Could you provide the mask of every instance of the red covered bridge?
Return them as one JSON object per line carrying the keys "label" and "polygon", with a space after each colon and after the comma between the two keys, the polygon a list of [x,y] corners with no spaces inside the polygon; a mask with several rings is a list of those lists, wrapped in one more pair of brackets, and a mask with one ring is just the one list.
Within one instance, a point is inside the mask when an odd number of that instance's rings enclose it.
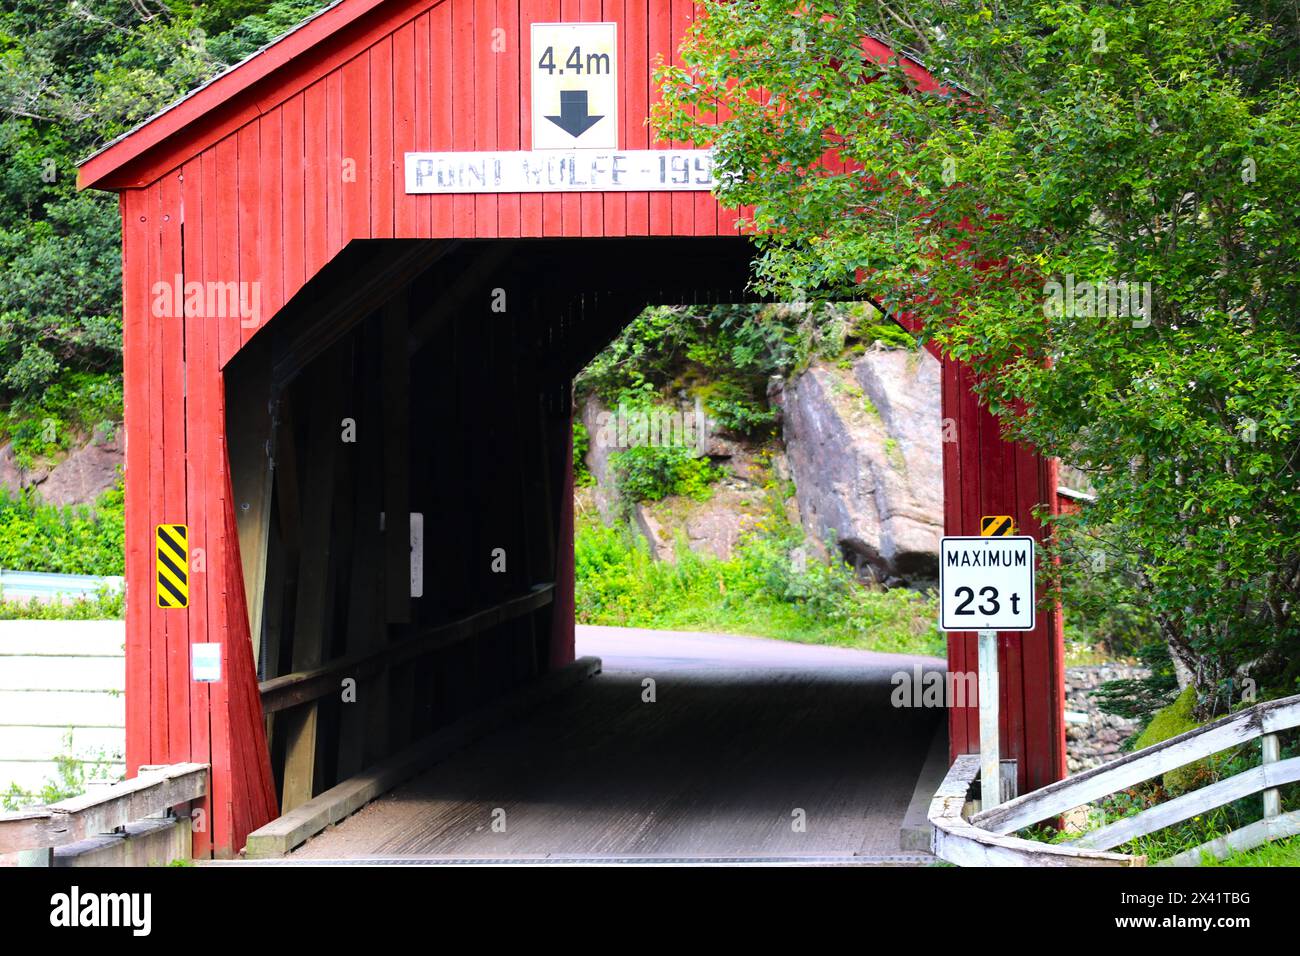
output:
{"label": "red covered bridge", "polygon": [[[191,761],[211,764],[207,828],[195,835],[197,855],[233,856],[252,830],[479,705],[571,662],[574,651],[571,377],[646,305],[745,301],[752,247],[698,177],[700,154],[655,140],[647,124],[656,58],[671,59],[697,10],[688,0],[342,0],[84,162],[80,185],[119,193],[123,226],[127,490],[127,759],[130,766]],[[945,361],[941,404],[957,435],[943,446],[946,531],[977,535],[982,514],[1011,514],[1025,534],[1041,533],[1031,509],[1055,501],[1055,463],[1002,440],[996,421],[975,402],[963,367]],[[1047,613],[1034,632],[1000,637],[1002,754],[1018,761],[1021,788],[1037,787],[1064,775],[1060,614]],[[614,109],[571,98],[541,109],[577,142],[587,122],[602,146],[546,157],[534,141],[534,23],[615,24],[607,55]],[[952,755],[979,749],[974,704],[948,712]],[[949,668],[975,670],[974,636],[950,636]],[[188,553],[188,567],[160,566],[158,525]],[[410,515],[421,514],[428,547],[413,574]],[[361,706],[339,707],[340,680],[359,681]],[[492,153],[497,167],[446,154]],[[509,556],[504,574],[491,568],[498,550]]]}

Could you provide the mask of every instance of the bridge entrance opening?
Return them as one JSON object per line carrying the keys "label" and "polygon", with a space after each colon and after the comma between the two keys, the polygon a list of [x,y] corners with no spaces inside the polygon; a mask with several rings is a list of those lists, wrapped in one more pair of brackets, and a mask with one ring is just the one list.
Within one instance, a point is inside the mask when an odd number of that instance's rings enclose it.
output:
{"label": "bridge entrance opening", "polygon": [[284,815],[357,777],[519,700],[539,685],[573,683],[599,658],[606,671],[465,751],[302,851],[310,855],[595,855],[883,856],[897,852],[898,825],[943,711],[893,708],[893,676],[940,662],[731,637],[574,626],[573,377],[648,305],[698,306],[745,301],[752,247],[744,238],[559,241],[355,242],[245,345],[225,370],[226,428],[246,602],[276,797]]}

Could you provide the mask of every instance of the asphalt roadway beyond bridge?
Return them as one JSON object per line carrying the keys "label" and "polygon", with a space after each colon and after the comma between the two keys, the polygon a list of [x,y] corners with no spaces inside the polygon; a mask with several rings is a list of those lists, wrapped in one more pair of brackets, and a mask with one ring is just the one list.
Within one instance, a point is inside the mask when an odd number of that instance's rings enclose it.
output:
{"label": "asphalt roadway beyond bridge", "polygon": [[[604,672],[553,699],[513,725],[455,754],[304,844],[284,862],[367,861],[417,862],[610,860],[748,860],[897,864],[924,862],[925,856],[900,851],[899,829],[943,710],[891,707],[892,675],[922,662],[927,669],[944,667],[940,660],[750,638],[579,626],[576,652],[602,658]],[[654,680],[654,702],[644,702],[646,677]]]}

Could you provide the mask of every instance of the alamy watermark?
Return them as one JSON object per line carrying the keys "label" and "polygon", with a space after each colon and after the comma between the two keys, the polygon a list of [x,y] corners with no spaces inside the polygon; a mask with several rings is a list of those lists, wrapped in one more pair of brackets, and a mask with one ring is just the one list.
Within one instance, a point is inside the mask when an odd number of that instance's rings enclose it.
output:
{"label": "alamy watermark", "polygon": [[666,408],[630,409],[621,403],[616,411],[602,410],[596,417],[597,430],[593,438],[601,447],[622,449],[641,446],[695,448],[699,454],[704,454],[708,444],[709,422],[701,401],[698,397],[692,410]]}
{"label": "alamy watermark", "polygon": [[1049,318],[1065,316],[1076,317],[1131,317],[1133,328],[1145,328],[1151,324],[1152,287],[1150,282],[1109,279],[1097,281],[1076,281],[1074,274],[1066,274],[1064,282],[1048,281],[1044,286],[1044,314]]}
{"label": "alamy watermark", "polygon": [[152,302],[151,311],[155,318],[177,318],[181,317],[216,318],[238,317],[243,328],[258,328],[261,323],[261,282],[184,281],[183,275],[177,274],[172,281],[160,280],[151,287]]}

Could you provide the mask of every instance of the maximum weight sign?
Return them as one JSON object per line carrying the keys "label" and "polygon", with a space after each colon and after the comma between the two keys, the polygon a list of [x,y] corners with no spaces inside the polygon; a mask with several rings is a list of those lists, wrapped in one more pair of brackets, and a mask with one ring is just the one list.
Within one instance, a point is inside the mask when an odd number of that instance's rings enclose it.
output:
{"label": "maximum weight sign", "polygon": [[1029,631],[1035,627],[1035,541],[1029,536],[985,537],[952,536],[941,538],[940,561],[940,629],[944,631]]}

